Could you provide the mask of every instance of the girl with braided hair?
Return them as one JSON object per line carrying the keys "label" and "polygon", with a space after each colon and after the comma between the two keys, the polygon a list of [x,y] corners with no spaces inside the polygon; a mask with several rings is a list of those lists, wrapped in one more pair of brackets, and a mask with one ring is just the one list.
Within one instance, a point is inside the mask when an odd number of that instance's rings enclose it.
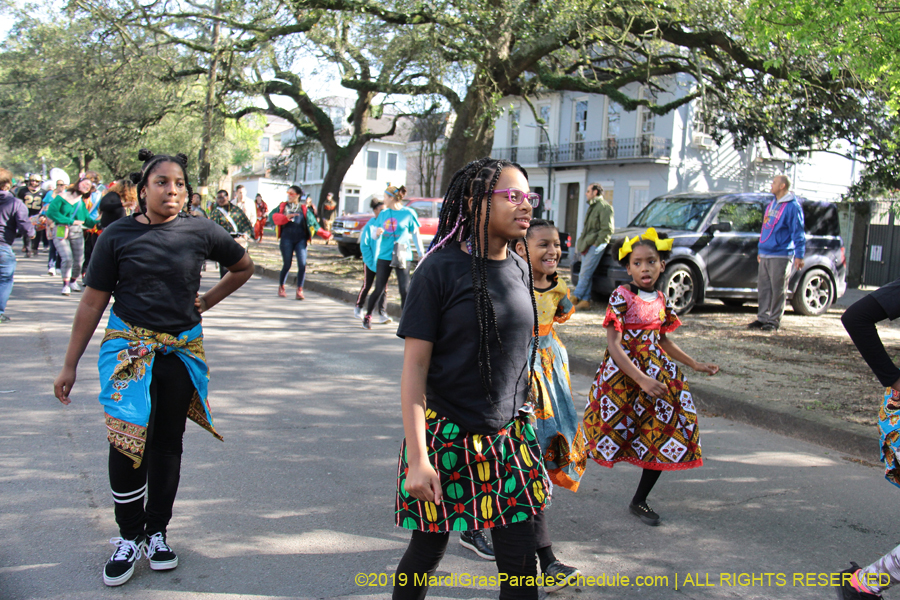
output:
{"label": "girl with braided hair", "polygon": [[406,339],[401,384],[401,402],[405,437],[400,454],[395,516],[397,525],[412,530],[412,541],[398,566],[393,597],[397,599],[425,598],[428,579],[436,570],[445,551],[451,531],[491,530],[498,569],[501,574],[500,599],[538,598],[533,517],[543,509],[549,486],[542,468],[540,452],[530,413],[530,369],[537,353],[532,343],[537,331],[537,310],[532,291],[533,279],[529,262],[508,251],[507,243],[524,235],[539,196],[530,193],[526,172],[517,164],[486,158],[468,164],[453,177],[443,202],[437,235],[413,277],[397,335]]}
{"label": "girl with braided hair", "polygon": [[[145,162],[141,171],[130,176],[136,187],[141,211],[110,224],[100,236],[88,269],[84,293],[77,310],[63,367],[54,384],[55,396],[68,406],[79,361],[113,294],[115,298],[99,356],[101,391],[99,399],[104,408],[110,446],[108,471],[120,536],[110,541],[118,547],[103,569],[104,584],[118,586],[132,577],[136,561],[145,553],[153,570],[175,569],[179,560],[165,538],[180,477],[182,442],[187,416],[221,440],[213,425],[207,401],[208,373],[203,346],[201,315],[243,285],[253,273],[253,264],[243,248],[217,223],[181,212],[192,190],[187,179],[187,156],[155,155],[142,149],[138,157]],[[228,266],[229,272],[206,293],[199,295],[201,267],[208,258]]]}

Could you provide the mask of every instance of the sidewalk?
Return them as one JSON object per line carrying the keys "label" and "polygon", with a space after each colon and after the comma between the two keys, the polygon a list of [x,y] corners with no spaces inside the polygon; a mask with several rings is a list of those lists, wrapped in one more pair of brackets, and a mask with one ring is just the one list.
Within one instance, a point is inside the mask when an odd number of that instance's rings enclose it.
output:
{"label": "sidewalk", "polygon": [[[877,463],[879,454],[877,427],[858,424],[792,404],[771,402],[759,396],[734,393],[725,394],[696,377],[691,377],[690,383],[698,406],[706,415],[724,417],[731,420],[745,423],[853,455],[866,462]],[[355,303],[359,283],[321,273],[308,272],[304,288],[350,304]],[[597,359],[580,356],[569,347],[570,368],[573,373],[592,377],[597,372]],[[875,288],[848,289],[844,296],[835,302],[835,307],[846,308]],[[256,269],[258,274],[276,281],[279,274],[277,270],[257,264]],[[388,313],[397,320],[400,316],[400,306],[398,302],[388,302]],[[293,272],[288,279],[288,285],[295,285],[296,277]]]}

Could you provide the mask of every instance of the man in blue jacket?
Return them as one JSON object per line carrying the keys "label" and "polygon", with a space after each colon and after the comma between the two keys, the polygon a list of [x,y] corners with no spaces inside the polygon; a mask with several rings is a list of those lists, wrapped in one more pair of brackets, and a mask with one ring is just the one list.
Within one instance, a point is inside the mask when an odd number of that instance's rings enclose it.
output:
{"label": "man in blue jacket", "polygon": [[764,216],[758,249],[758,288],[759,306],[757,320],[749,324],[748,328],[771,332],[778,331],[785,307],[787,286],[792,269],[801,270],[804,265],[805,247],[806,243],[803,211],[795,195],[789,191],[790,181],[785,175],[774,176],[771,191],[775,198],[768,206]]}

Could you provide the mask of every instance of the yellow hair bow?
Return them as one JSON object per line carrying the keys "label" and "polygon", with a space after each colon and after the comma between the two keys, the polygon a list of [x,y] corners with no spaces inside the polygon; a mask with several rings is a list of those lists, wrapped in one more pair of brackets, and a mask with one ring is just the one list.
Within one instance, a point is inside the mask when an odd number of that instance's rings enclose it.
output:
{"label": "yellow hair bow", "polygon": [[651,227],[644,234],[628,239],[626,239],[619,251],[619,260],[623,259],[632,252],[634,244],[641,240],[652,240],[658,252],[671,251],[673,244],[673,239],[660,239],[655,229]]}

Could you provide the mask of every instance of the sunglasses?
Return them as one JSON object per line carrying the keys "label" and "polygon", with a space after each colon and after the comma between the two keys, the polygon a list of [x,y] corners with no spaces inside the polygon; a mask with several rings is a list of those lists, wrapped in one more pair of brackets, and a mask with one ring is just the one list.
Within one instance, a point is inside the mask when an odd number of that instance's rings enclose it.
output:
{"label": "sunglasses", "polygon": [[512,204],[517,206],[521,205],[526,199],[533,208],[537,208],[540,204],[541,198],[539,194],[535,193],[527,193],[521,190],[514,188],[506,188],[508,189],[494,190],[493,194],[506,193],[508,201]]}

